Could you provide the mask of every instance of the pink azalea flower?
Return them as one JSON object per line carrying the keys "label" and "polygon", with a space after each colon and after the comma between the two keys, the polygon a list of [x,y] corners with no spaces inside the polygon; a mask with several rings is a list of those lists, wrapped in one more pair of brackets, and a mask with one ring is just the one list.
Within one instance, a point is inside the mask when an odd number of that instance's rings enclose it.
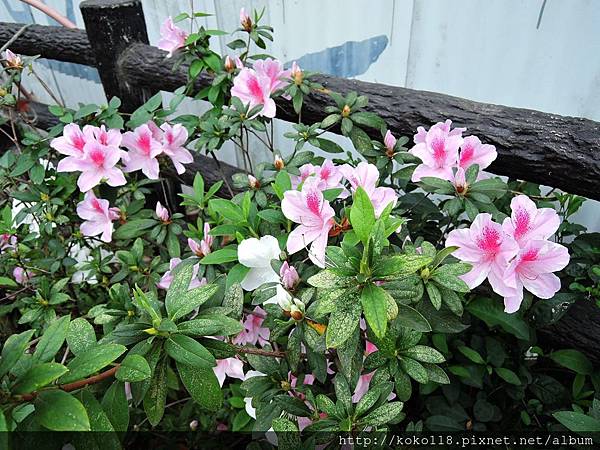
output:
{"label": "pink azalea flower", "polygon": [[369,356],[368,355],[377,351],[378,351],[378,347],[377,349],[376,345],[369,341],[366,341],[366,343],[365,356]]}
{"label": "pink azalea flower", "polygon": [[217,360],[217,366],[212,368],[218,380],[221,387],[223,387],[224,381],[226,377],[235,378],[242,380],[246,378],[243,369],[243,362],[237,358],[232,357],[224,359]]}
{"label": "pink azalea flower", "polygon": [[290,220],[299,224],[288,236],[287,249],[291,255],[310,245],[309,257],[312,262],[319,267],[325,267],[325,251],[329,231],[333,226],[335,213],[328,201],[324,200],[323,195],[317,184],[306,181],[303,186],[302,191],[285,191],[281,206],[283,214]]}
{"label": "pink azalea flower", "polygon": [[375,371],[368,373],[360,376],[356,386],[352,398],[352,403],[358,403],[363,396],[367,393],[369,388],[370,382],[375,373]]}
{"label": "pink azalea flower", "polygon": [[458,150],[464,140],[459,133],[451,133],[448,126],[438,124],[431,127],[424,137],[421,134],[421,129],[415,138],[416,145],[408,151],[422,160],[422,164],[418,165],[413,173],[412,180],[414,182],[420,181],[424,177],[434,177],[453,181],[453,173],[452,168],[455,166],[458,159]]}
{"label": "pink azalea flower", "polygon": [[107,130],[104,125],[98,127],[87,125],[83,127],[83,132],[86,138],[86,142],[93,140],[97,141],[99,144],[117,149],[118,149],[121,144],[122,140],[122,136],[120,130],[116,129],[111,129]]}
{"label": "pink azalea flower", "polygon": [[293,189],[296,188],[307,179],[314,176],[317,186],[320,190],[324,190],[343,187],[340,183],[343,175],[340,169],[330,160],[326,158],[320,167],[309,163],[305,164],[299,168],[300,172],[300,176],[291,176]]}
{"label": "pink azalea flower", "polygon": [[168,222],[170,219],[170,217],[168,209],[162,206],[161,202],[157,202],[155,210],[156,215],[160,221],[164,222]]}
{"label": "pink azalea flower", "polygon": [[[172,282],[174,277],[172,272],[181,262],[181,258],[171,258],[169,265],[169,270],[165,272],[156,286],[161,289],[168,289]],[[188,290],[203,286],[207,284],[206,278],[198,279],[199,264],[194,264],[192,272],[192,278]]]}
{"label": "pink azalea flower", "polygon": [[474,136],[469,136],[464,138],[463,142],[460,149],[458,162],[458,166],[466,170],[472,165],[477,164],[479,167],[480,171],[488,167],[497,157],[497,151],[493,145],[486,144],[482,144],[478,137]]}
{"label": "pink azalea flower", "polygon": [[314,175],[316,169],[314,165],[309,163],[303,165],[299,168],[300,174],[299,176],[293,175],[290,176],[292,187],[293,189],[297,189],[297,187],[301,184],[309,177]]}
{"label": "pink azalea flower", "polygon": [[204,228],[204,236],[200,243],[198,243],[194,240],[188,237],[188,245],[194,254],[195,253],[198,257],[202,257],[212,252],[211,248],[214,238],[210,234],[210,225],[205,221]]}
{"label": "pink azalea flower", "polygon": [[354,192],[359,186],[363,188],[369,197],[374,208],[376,217],[379,217],[386,207],[391,203],[395,206],[397,200],[397,196],[395,192],[392,188],[384,187],[377,187],[377,183],[379,179],[379,172],[376,166],[363,161],[355,168],[349,165],[343,165],[340,169],[343,175],[350,183],[352,192]]}
{"label": "pink azalea flower", "polygon": [[117,148],[110,146],[103,145],[96,141],[92,140],[87,142],[84,147],[84,153],[80,160],[73,157],[69,157],[60,161],[57,167],[57,171],[62,172],[82,171],[77,182],[79,188],[82,192],[86,192],[96,186],[104,179],[111,186],[120,186],[126,184],[125,178],[121,170],[115,167],[121,157],[123,152]]}
{"label": "pink azalea flower", "polygon": [[[462,133],[466,131],[466,128],[457,128],[451,129],[452,122],[449,118],[444,122],[439,122],[433,125],[430,130],[433,129],[438,128],[446,133],[451,136],[462,136]],[[417,134],[414,135],[414,143],[417,144],[421,143],[425,143],[427,134],[427,130],[421,126],[417,128]]]}
{"label": "pink azalea flower", "polygon": [[517,242],[511,237],[503,232],[501,225],[492,221],[490,214],[482,213],[475,218],[470,228],[450,231],[445,246],[456,246],[460,247],[452,254],[461,260],[469,263],[473,266],[470,272],[460,277],[471,289],[481,284],[487,276],[494,291],[499,292],[506,287],[503,280],[505,270],[509,262],[517,253],[519,249]]}
{"label": "pink azalea flower", "polygon": [[15,267],[13,271],[13,276],[15,280],[18,284],[26,284],[32,276],[32,273],[20,267]]}
{"label": "pink azalea flower", "polygon": [[289,265],[285,260],[280,269],[280,276],[283,287],[289,290],[293,290],[299,282],[300,280],[297,270],[292,266]]}
{"label": "pink azalea flower", "polygon": [[113,221],[119,218],[119,209],[115,207],[110,208],[108,200],[100,199],[95,196],[94,192],[90,190],[86,193],[82,202],[78,203],[76,211],[79,217],[84,220],[80,227],[81,231],[84,236],[94,236],[101,235],[101,240],[109,243],[112,239],[113,225]]}
{"label": "pink azalea flower", "polygon": [[62,154],[78,158],[83,158],[84,148],[87,138],[77,124],[72,123],[66,125],[63,130],[63,135],[52,140],[50,146]]}
{"label": "pink azalea flower", "polygon": [[511,217],[504,220],[502,227],[505,233],[511,236],[522,246],[532,239],[538,239],[542,240],[547,239],[556,232],[560,224],[560,220],[558,215],[554,209],[550,208],[537,208],[534,202],[525,195],[517,195],[511,201]]}
{"label": "pink azalea flower", "polygon": [[162,147],[161,143],[154,139],[153,134],[148,125],[141,125],[133,131],[127,132],[123,135],[123,146],[130,150],[122,156],[125,163],[124,172],[131,172],[139,170],[150,179],[159,179],[159,164],[157,157],[162,151]]}
{"label": "pink azalea flower", "polygon": [[542,300],[551,298],[560,290],[561,284],[560,279],[552,273],[561,270],[569,263],[570,258],[567,248],[559,244],[543,240],[531,240],[524,245],[506,270],[503,280],[506,288],[497,292],[504,296],[505,312],[510,313],[517,312],[523,299],[523,287]]}
{"label": "pink azalea flower", "polygon": [[158,48],[168,52],[167,57],[171,57],[176,50],[183,47],[188,36],[188,33],[175,25],[171,17],[168,17],[161,26],[160,30],[161,38],[158,43]]}
{"label": "pink azalea flower", "polygon": [[17,242],[17,236],[9,234],[10,233],[2,233],[4,234],[0,234],[0,252],[5,250],[8,249],[12,249],[16,248]]}
{"label": "pink azalea flower", "polygon": [[257,306],[252,313],[247,314],[245,319],[242,323],[244,330],[237,335],[233,340],[233,343],[237,345],[256,345],[258,343],[262,346],[266,344],[270,336],[270,329],[262,327],[266,313],[263,309]]}
{"label": "pink azalea flower", "polygon": [[188,138],[188,133],[186,128],[180,124],[171,125],[167,123],[165,123],[160,127],[163,133],[162,146],[163,152],[171,159],[179,175],[185,172],[185,168],[182,164],[189,164],[194,160],[192,155],[184,146]]}
{"label": "pink azalea flower", "polygon": [[282,62],[269,58],[263,60],[259,60],[254,63],[253,68],[259,77],[264,76],[270,80],[270,91],[273,92],[285,87],[288,83],[287,79],[289,79],[291,75],[291,70],[284,70]]}
{"label": "pink azalea flower", "polygon": [[395,146],[397,142],[397,140],[388,129],[387,131],[384,138],[384,144],[387,150],[389,151],[393,151]]}
{"label": "pink azalea flower", "polygon": [[3,53],[3,57],[7,62],[9,66],[15,68],[22,67],[23,63],[21,57],[18,55],[14,53],[9,49],[5,49],[7,50]]}
{"label": "pink azalea flower", "polygon": [[272,81],[267,75],[259,75],[255,70],[243,67],[237,76],[233,79],[233,86],[231,90],[231,95],[237,97],[246,105],[251,109],[258,105],[263,105],[262,110],[257,114],[269,118],[274,118],[276,114],[276,106],[274,100],[270,97],[272,92],[271,87]]}

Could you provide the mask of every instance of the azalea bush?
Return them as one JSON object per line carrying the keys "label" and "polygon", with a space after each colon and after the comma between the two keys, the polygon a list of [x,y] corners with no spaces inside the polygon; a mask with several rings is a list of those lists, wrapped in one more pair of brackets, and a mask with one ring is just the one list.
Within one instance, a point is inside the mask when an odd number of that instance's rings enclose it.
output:
{"label": "azalea bush", "polygon": [[[366,431],[600,431],[600,404],[595,395],[600,379],[591,362],[580,351],[552,347],[538,340],[537,329],[556,323],[572,302],[598,300],[598,238],[570,220],[584,199],[484,172],[497,157],[496,148],[448,120],[418,128],[413,138],[394,137],[378,114],[364,110],[369,100],[355,92],[332,93],[321,122],[304,124],[301,110],[313,91],[323,88],[295,62],[290,68],[262,53],[274,30],[262,23],[262,13],[242,11],[226,56],[210,50],[211,37],[225,33],[200,27],[190,34],[176,24],[203,16],[202,12],[165,20],[159,45],[176,66],[187,66],[189,81],[165,105],[158,93],[132,114],[122,114],[117,97],[105,105],[51,106],[59,124],[46,132],[32,128],[17,106],[21,78],[33,62],[8,52],[4,56],[3,104],[8,145],[0,158],[2,193],[0,276],[3,347],[0,362],[0,429],[24,433],[38,430],[115,432],[93,437],[102,448],[119,446],[125,430],[276,431],[267,438],[285,448],[337,447],[337,433],[358,437]],[[189,171],[196,152],[217,156],[225,144],[238,148],[246,166],[234,177],[207,187],[200,172],[177,204],[171,204],[163,180]],[[290,102],[299,118],[282,139],[273,132],[279,102]],[[177,113],[185,95],[208,102],[210,108],[200,116]],[[252,153],[258,141],[272,152],[272,161],[258,163]],[[196,92],[194,81],[205,71],[212,77],[212,84]],[[338,131],[348,139],[334,141],[327,131]]]}

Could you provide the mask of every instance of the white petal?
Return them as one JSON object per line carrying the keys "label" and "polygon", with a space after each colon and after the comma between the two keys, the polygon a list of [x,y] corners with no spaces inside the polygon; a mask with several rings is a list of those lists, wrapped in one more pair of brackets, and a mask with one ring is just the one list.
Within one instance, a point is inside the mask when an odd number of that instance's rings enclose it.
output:
{"label": "white petal", "polygon": [[241,283],[242,288],[247,291],[251,291],[266,283],[279,281],[279,275],[275,272],[271,266],[266,267],[257,267],[251,268],[244,278]]}

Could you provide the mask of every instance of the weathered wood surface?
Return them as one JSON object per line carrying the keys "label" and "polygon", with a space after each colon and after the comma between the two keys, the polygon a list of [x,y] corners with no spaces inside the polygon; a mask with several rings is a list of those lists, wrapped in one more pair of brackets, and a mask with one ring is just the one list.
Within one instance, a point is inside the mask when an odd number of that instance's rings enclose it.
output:
{"label": "weathered wood surface", "polygon": [[[394,134],[412,136],[420,125],[428,126],[451,117],[455,126],[467,126],[469,134],[475,134],[485,142],[496,146],[499,156],[489,170],[494,173],[559,188],[569,192],[600,200],[600,123],[588,119],[568,117],[531,110],[481,103],[442,94],[339,78],[320,74],[314,79],[328,89],[342,93],[356,91],[369,97],[369,105],[364,109],[380,114]],[[173,62],[165,57],[166,53],[150,46],[133,45],[122,55],[118,65],[120,76],[151,91],[173,90],[185,83],[187,67],[183,66],[176,71],[172,70]],[[333,103],[327,94],[313,93],[303,107],[302,118],[305,123],[320,121],[325,117],[323,107]],[[289,101],[279,98],[277,118],[295,122],[297,118]],[[210,82],[210,76],[204,75],[197,82],[199,88]],[[381,139],[381,135],[376,131],[371,133],[373,138]],[[147,72],[155,74],[151,77],[146,76]]]}
{"label": "weathered wood surface", "polygon": [[[40,55],[44,58],[95,66],[96,62],[93,51],[85,31],[77,29],[69,29],[59,26],[32,25],[28,26],[25,30],[9,47],[15,53],[31,56]],[[2,22],[0,26],[0,46],[9,41],[25,24],[7,23]]]}
{"label": "weathered wood surface", "polygon": [[[441,94],[321,75],[315,78],[328,89],[343,93],[353,90],[369,96],[370,102],[366,109],[380,114],[394,134],[411,136],[419,125],[426,126],[450,117],[456,126],[468,126],[468,132],[479,136],[483,141],[496,145],[500,157],[489,169],[495,173],[555,187],[594,199],[600,199],[598,184],[600,177],[600,123],[588,119],[568,117],[531,110],[481,103]],[[160,90],[171,91],[185,83],[186,66],[173,71],[173,63],[162,50],[143,44],[133,44],[121,54],[117,65],[118,77],[124,83],[154,92]],[[95,65],[95,60],[88,44],[80,54],[73,51],[71,38],[77,35],[76,43],[81,46],[81,32],[77,31],[36,26],[36,46],[27,42],[31,33],[30,29],[11,46],[14,51],[25,54],[40,54],[45,57]],[[323,106],[332,103],[326,94],[316,93],[304,104],[303,119],[308,122],[322,120]],[[278,118],[295,122],[296,118],[290,103],[282,99],[278,103]],[[18,25],[1,23],[0,36],[6,39],[19,29]],[[204,75],[198,81],[198,88],[210,82],[210,76]],[[372,137],[380,138],[375,132]]]}

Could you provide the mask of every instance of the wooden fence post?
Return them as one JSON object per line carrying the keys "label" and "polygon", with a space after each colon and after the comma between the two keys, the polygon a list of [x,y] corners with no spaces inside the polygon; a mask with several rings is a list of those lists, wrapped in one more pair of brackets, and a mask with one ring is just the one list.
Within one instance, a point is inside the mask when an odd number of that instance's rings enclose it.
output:
{"label": "wooden fence post", "polygon": [[117,96],[122,100],[121,110],[125,112],[132,112],[145,102],[146,96],[142,88],[131,85],[120,79],[116,65],[120,55],[127,47],[136,42],[148,44],[148,38],[141,1],[137,0],[85,0],[80,5],[89,41],[95,56],[98,71],[107,99]]}

